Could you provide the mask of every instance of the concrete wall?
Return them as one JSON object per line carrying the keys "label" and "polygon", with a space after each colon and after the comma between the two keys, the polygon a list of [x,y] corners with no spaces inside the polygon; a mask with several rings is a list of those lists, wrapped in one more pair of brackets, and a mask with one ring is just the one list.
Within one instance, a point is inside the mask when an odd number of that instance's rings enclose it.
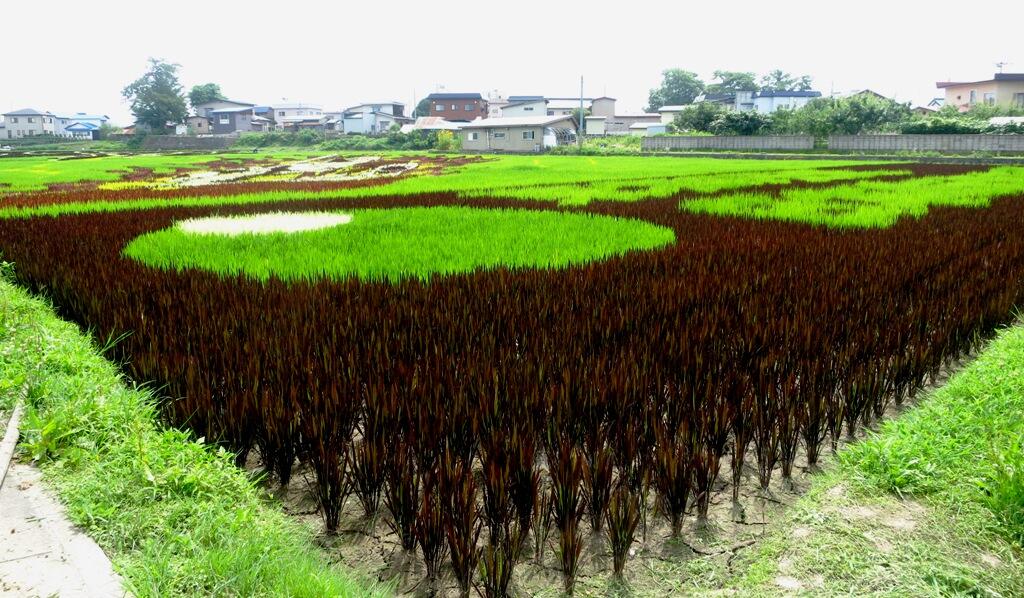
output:
{"label": "concrete wall", "polygon": [[808,150],[814,147],[814,136],[662,136],[643,138],[642,143],[642,149],[646,151],[659,150],[709,149],[744,150]]}
{"label": "concrete wall", "polygon": [[848,136],[830,136],[828,143],[829,149],[852,151],[931,151],[946,152],[1001,151],[1024,152],[1024,135],[949,135],[929,134],[927,135],[870,135]]}
{"label": "concrete wall", "polygon": [[228,148],[236,141],[236,137],[200,137],[178,136],[150,135],[145,138],[142,145],[142,150],[215,150]]}

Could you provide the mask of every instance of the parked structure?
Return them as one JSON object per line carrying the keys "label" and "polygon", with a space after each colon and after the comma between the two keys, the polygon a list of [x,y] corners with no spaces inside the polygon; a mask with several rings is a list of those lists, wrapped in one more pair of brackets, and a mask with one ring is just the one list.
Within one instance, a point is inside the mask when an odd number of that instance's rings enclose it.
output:
{"label": "parked structure", "polygon": [[560,115],[554,116],[510,117],[483,119],[461,125],[462,149],[470,151],[528,152],[539,152],[547,148],[576,142],[576,124],[575,118]]}
{"label": "parked structure", "polygon": [[1024,73],[997,73],[990,79],[971,82],[937,82],[935,86],[945,92],[945,105],[956,106],[961,112],[969,110],[973,106],[979,104],[1017,108],[1024,108]]}
{"label": "parked structure", "polygon": [[426,97],[430,102],[430,116],[439,117],[452,122],[467,122],[488,117],[488,102],[478,93],[432,93]]}
{"label": "parked structure", "polygon": [[[342,127],[338,129],[336,124],[334,130],[342,131],[347,134],[377,135],[386,133],[395,125],[401,126],[414,121],[404,115],[405,105],[400,102],[387,102],[367,103],[354,106],[343,111],[340,116]],[[328,115],[333,116],[334,112]]]}

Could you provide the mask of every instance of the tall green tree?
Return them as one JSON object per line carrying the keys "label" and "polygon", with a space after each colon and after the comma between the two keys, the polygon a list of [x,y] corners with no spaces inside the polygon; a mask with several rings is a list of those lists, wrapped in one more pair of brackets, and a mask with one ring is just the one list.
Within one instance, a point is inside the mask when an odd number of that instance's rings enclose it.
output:
{"label": "tall green tree", "polygon": [[413,112],[412,116],[415,118],[421,117],[425,117],[430,115],[430,105],[431,103],[429,99],[423,97],[417,104]]}
{"label": "tall green tree", "polygon": [[205,83],[207,84],[196,85],[192,87],[188,94],[188,100],[193,109],[199,105],[209,102],[228,99],[223,93],[219,85],[215,83]]}
{"label": "tall green tree", "polygon": [[806,91],[811,89],[812,85],[812,78],[807,75],[797,77],[780,69],[776,69],[761,78],[761,89],[764,91]]}
{"label": "tall green tree", "polygon": [[160,59],[149,58],[150,67],[147,72],[122,90],[123,97],[130,102],[132,112],[138,122],[147,126],[155,132],[163,132],[168,122],[177,123],[183,122],[187,116],[188,112],[182,87],[176,74],[180,66]]}
{"label": "tall green tree", "polygon": [[707,86],[706,91],[709,93],[719,93],[743,91],[755,91],[759,89],[754,72],[744,72],[716,70],[713,77],[717,81]]}
{"label": "tall green tree", "polygon": [[672,130],[676,132],[686,132],[690,131],[705,132],[711,132],[713,124],[726,112],[726,108],[720,105],[709,102],[701,102],[696,104],[689,106],[677,113],[671,125]]}
{"label": "tall green tree", "polygon": [[657,88],[650,90],[647,112],[656,112],[664,105],[685,105],[690,103],[705,90],[705,84],[701,81],[696,73],[677,68],[664,70],[662,84]]}

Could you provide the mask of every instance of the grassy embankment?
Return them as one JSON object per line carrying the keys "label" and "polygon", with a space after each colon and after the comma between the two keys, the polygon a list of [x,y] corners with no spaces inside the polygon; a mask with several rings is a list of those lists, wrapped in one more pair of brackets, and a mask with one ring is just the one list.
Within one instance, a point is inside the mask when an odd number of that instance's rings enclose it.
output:
{"label": "grassy embankment", "polygon": [[783,592],[787,588],[810,595],[971,596],[1024,596],[1024,365],[1024,326],[1004,330],[973,363],[904,414],[883,424],[878,432],[840,452],[836,466],[820,476],[753,553],[736,558],[732,570],[739,572],[730,584],[744,594],[759,595]]}
{"label": "grassy embankment", "polygon": [[233,457],[179,431],[158,426],[154,396],[149,390],[131,386],[74,325],[59,320],[45,303],[0,278],[0,413],[8,409],[19,394],[27,393],[27,412],[22,424],[24,457],[35,459],[66,506],[71,519],[86,530],[110,556],[129,589],[135,596],[355,596],[387,594],[386,590],[359,579],[356,572],[328,562],[312,543],[310,531],[290,521],[274,504],[269,504],[247,474],[233,465]]}

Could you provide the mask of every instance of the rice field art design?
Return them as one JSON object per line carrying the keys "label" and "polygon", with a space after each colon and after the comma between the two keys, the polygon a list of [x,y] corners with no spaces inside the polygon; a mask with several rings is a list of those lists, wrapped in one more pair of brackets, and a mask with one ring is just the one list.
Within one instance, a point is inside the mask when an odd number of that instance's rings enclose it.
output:
{"label": "rice field art design", "polygon": [[[109,353],[132,379],[160,387],[165,419],[267,471],[273,487],[301,494],[315,506],[328,550],[387,576],[402,562],[398,592],[428,587],[443,595],[579,592],[581,579],[641,575],[645,559],[676,559],[670,547],[746,522],[742,517],[783,490],[842,441],[878,421],[890,406],[910,401],[952,361],[976,351],[1015,315],[1024,295],[1024,168],[889,163],[547,156],[382,158],[420,164],[399,176],[355,181],[238,182],[171,190],[32,190],[6,194],[0,204],[0,248],[20,283],[49,296],[63,315],[106,339],[127,335]],[[285,232],[274,228],[283,213],[308,223],[330,215],[329,225]],[[214,223],[213,230],[189,231],[189,223]]]}

